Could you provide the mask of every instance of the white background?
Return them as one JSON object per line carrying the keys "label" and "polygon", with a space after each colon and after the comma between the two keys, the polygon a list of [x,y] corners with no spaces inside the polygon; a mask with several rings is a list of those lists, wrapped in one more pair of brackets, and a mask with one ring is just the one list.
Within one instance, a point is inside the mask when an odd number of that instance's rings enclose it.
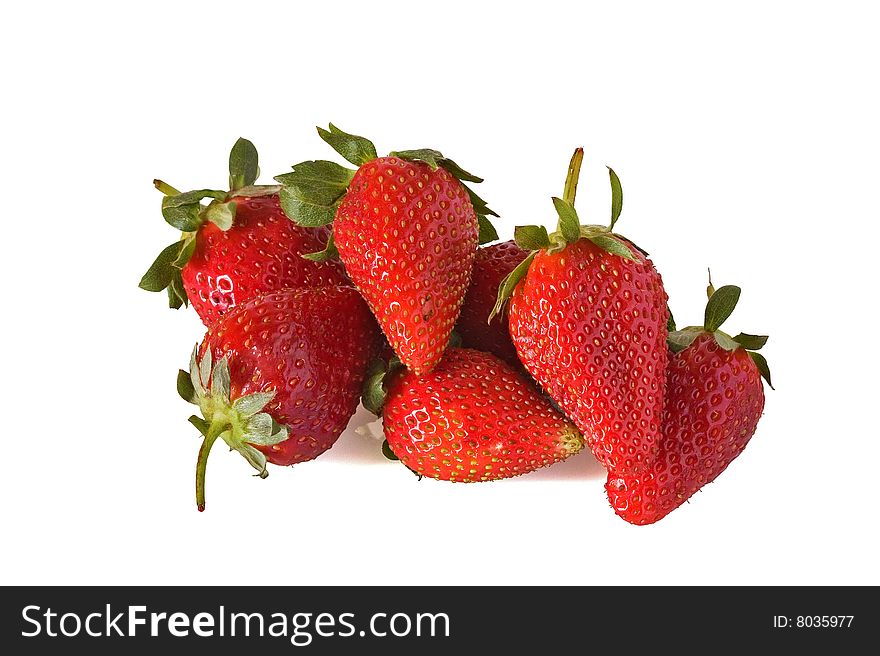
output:
{"label": "white background", "polygon": [[[92,583],[139,584],[453,584],[878,584],[877,265],[880,152],[877,17],[870,3],[558,3],[392,2],[377,3],[15,3],[4,8],[2,138],[3,221],[2,456],[0,460],[0,582],[7,584]],[[417,480],[403,467],[384,461],[375,442],[350,430],[319,460],[255,479],[243,459],[217,448],[208,471],[208,510],[197,514],[192,494],[198,438],[186,419],[192,409],[175,395],[174,375],[204,331],[193,311],[168,311],[164,297],[137,289],[141,273],[176,233],[160,217],[156,175],[183,189],[224,186],[228,148],[239,135],[256,142],[265,182],[299,160],[333,156],[312,127],[329,121],[374,140],[380,151],[432,146],[487,179],[478,191],[500,212],[502,237],[518,224],[554,221],[549,196],[559,194],[572,147],[587,148],[578,206],[585,219],[604,223],[609,213],[608,163],[622,178],[625,207],[618,228],[652,252],[681,326],[701,319],[708,265],[717,283],[742,285],[743,297],[727,328],[771,335],[765,351],[777,383],[753,442],[722,477],[658,525],[637,529],[616,518],[604,497],[602,472],[589,453],[522,479],[468,486]]]}

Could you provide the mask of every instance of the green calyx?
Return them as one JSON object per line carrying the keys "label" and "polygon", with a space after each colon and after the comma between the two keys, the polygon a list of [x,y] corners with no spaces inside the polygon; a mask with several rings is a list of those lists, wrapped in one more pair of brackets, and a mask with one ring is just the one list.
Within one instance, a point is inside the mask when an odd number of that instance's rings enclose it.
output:
{"label": "green calyx", "polygon": [[362,388],[362,402],[365,408],[377,416],[381,416],[383,407],[388,393],[388,383],[393,373],[404,367],[396,355],[388,361],[378,358],[372,362],[369,369]]}
{"label": "green calyx", "polygon": [[202,416],[192,415],[189,420],[204,437],[199,453],[196,470],[196,497],[198,509],[203,512],[205,505],[205,477],[207,461],[212,447],[218,438],[245,458],[256,470],[261,478],[268,476],[266,456],[254,446],[270,446],[279,444],[288,438],[288,427],[279,424],[263,409],[276,396],[274,391],[256,393],[234,399],[230,398],[230,382],[228,360],[225,356],[214,365],[211,350],[207,349],[204,357],[199,361],[197,356],[198,345],[191,355],[189,371],[179,370],[177,381],[177,390],[181,397],[188,402],[199,406]]}
{"label": "green calyx", "polygon": [[[568,245],[584,238],[589,240],[602,249],[626,259],[639,261],[622,236],[612,232],[622,210],[622,189],[618,175],[608,166],[612,192],[611,220],[608,226],[596,225],[583,225],[574,206],[581,165],[583,160],[583,148],[577,148],[571,159],[562,198],[553,197],[552,201],[558,218],[557,231],[538,241],[529,240],[530,245],[538,244],[536,248],[545,249],[550,253],[559,252]],[[521,248],[527,247],[517,241]]]}
{"label": "green calyx", "polygon": [[[275,180],[281,185],[280,202],[285,214],[298,225],[313,227],[331,224],[335,217],[337,209],[346,193],[356,171],[332,162],[323,160],[309,161],[294,164],[292,172],[276,176]],[[499,239],[497,233],[487,216],[499,216],[464,182],[482,182],[481,178],[469,173],[437,151],[430,148],[404,151],[393,151],[390,155],[409,161],[423,162],[435,170],[440,166],[459,180],[466,189],[478,219],[480,244]],[[347,161],[358,167],[378,158],[375,146],[369,139],[344,132],[331,123],[329,129],[317,128],[319,136]],[[315,253],[302,256],[315,261]],[[321,255],[325,260],[336,255],[332,251],[330,255]]]}
{"label": "green calyx", "polygon": [[305,259],[316,262],[324,262],[339,259],[339,253],[336,247],[334,237],[331,231],[325,249],[321,251],[304,254],[301,256]]}
{"label": "green calyx", "polygon": [[[362,390],[362,403],[366,409],[381,418],[388,391],[387,384],[392,374],[404,367],[395,355],[387,362],[381,358],[376,358],[370,366]],[[384,439],[381,446],[381,452],[386,459],[393,461],[399,461],[398,456],[393,452],[387,439]]]}
{"label": "green calyx", "polygon": [[499,286],[496,302],[492,309],[486,322],[489,323],[498,315],[502,312],[507,301],[513,293],[519,283],[525,276],[531,264],[538,252],[537,248],[531,252],[513,271],[504,278]]}
{"label": "green calyx", "polygon": [[353,165],[359,167],[377,158],[378,156],[375,146],[369,139],[342,131],[330,122],[329,129],[316,128],[319,136],[344,158]]}
{"label": "green calyx", "polygon": [[689,347],[699,335],[708,333],[712,335],[718,345],[725,350],[734,351],[741,348],[746,350],[766,382],[773,390],[769,366],[764,356],[757,352],[766,344],[769,336],[740,333],[733,337],[719,328],[729,318],[738,303],[742,290],[736,285],[727,285],[716,289],[712,283],[711,274],[707,290],[708,300],[704,314],[704,324],[700,326],[690,326],[677,331],[671,313],[669,318],[667,344],[672,351],[677,353]]}
{"label": "green calyx", "polygon": [[317,227],[332,223],[338,206],[346,192],[355,172],[334,162],[318,160],[302,162],[293,166],[293,172],[276,176],[275,180],[281,184],[281,190],[279,196],[281,206],[287,216],[300,226]]}
{"label": "green calyx", "polygon": [[[362,403],[367,410],[378,416],[382,416],[382,412],[388,393],[388,385],[396,372],[404,368],[402,363],[396,355],[392,355],[387,361],[382,358],[377,358],[371,363],[362,387]],[[459,348],[461,344],[461,337],[454,329],[450,335],[447,348]]]}
{"label": "green calyx", "polygon": [[[279,193],[279,186],[262,186],[254,184],[259,174],[257,150],[250,141],[239,137],[231,150],[229,158],[229,191],[203,189],[181,192],[161,180],[154,180],[154,186],[165,195],[162,201],[162,215],[167,223],[181,232],[181,238],[164,249],[141,279],[139,286],[148,291],[159,292],[167,289],[170,307],[175,309],[188,304],[188,299],[184,291],[180,272],[190,259],[195,249],[195,240],[198,229],[206,222],[213,223],[222,230],[228,230],[234,223],[237,205],[232,199],[236,197],[252,197]],[[202,203],[209,199],[208,205]]]}
{"label": "green calyx", "polygon": [[545,227],[537,225],[515,227],[514,239],[519,247],[533,252],[505,278],[499,287],[496,303],[488,318],[489,322],[501,312],[510,296],[527,271],[536,253],[542,249],[551,254],[556,253],[581,239],[588,239],[601,249],[627,260],[639,262],[631,246],[646,256],[647,253],[613,231],[622,210],[622,189],[618,175],[608,166],[612,192],[611,220],[608,226],[596,225],[583,225],[574,206],[583,158],[583,148],[576,148],[569,164],[562,198],[553,196],[552,200],[558,219],[556,232],[549,233]]}
{"label": "green calyx", "polygon": [[393,461],[398,461],[400,460],[391,448],[389,443],[387,439],[385,439],[382,444],[381,449],[383,456],[387,459]]}

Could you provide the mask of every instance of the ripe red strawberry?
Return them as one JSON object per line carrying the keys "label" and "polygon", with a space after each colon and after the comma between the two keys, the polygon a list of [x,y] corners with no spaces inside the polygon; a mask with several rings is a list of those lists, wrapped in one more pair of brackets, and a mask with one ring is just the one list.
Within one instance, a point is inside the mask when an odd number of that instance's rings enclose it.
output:
{"label": "ripe red strawberry", "polygon": [[521,475],[562,460],[583,449],[583,439],[574,426],[555,410],[523,375],[495,356],[474,350],[450,347],[441,362],[428,374],[420,377],[409,371],[401,369],[390,374],[386,393],[381,379],[374,379],[366,385],[365,406],[382,413],[386,441],[395,456],[415,473],[441,480],[464,482],[489,481]]}
{"label": "ripe red strawberry", "polygon": [[[232,308],[262,293],[285,288],[330,286],[348,283],[340,263],[310,261],[302,256],[325,247],[330,234],[327,228],[306,228],[291,223],[280,209],[277,186],[253,186],[257,173],[257,153],[250,141],[238,139],[230,156],[230,191],[202,190],[182,193],[160,181],[155,181],[156,186],[167,195],[163,200],[163,215],[167,222],[183,232],[182,238],[164,249],[141,281],[140,286],[149,291],[168,290],[169,303],[174,309],[191,303],[204,323],[209,327]],[[208,206],[200,205],[205,198],[213,199]]]}
{"label": "ripe red strawberry", "polygon": [[512,240],[481,247],[476,254],[471,283],[464,300],[456,327],[456,332],[460,335],[463,346],[491,353],[516,366],[521,366],[510,337],[507,322],[501,317],[494,317],[490,323],[488,319],[496,302],[500,283],[529,255]]}
{"label": "ripe red strawberry", "polygon": [[660,276],[649,259],[633,245],[612,232],[622,206],[622,195],[616,175],[610,171],[613,189],[611,226],[582,226],[573,205],[582,152],[579,148],[572,159],[564,199],[553,198],[559,217],[559,230],[550,236],[543,227],[532,226],[516,229],[516,239],[521,247],[536,249],[501,285],[498,308],[511,293],[508,327],[522,364],[582,432],[594,455],[608,468],[619,473],[636,473],[643,470],[657,457],[667,364],[667,298]]}
{"label": "ripe red strawberry", "polygon": [[717,478],[744,449],[754,433],[764,407],[762,376],[770,383],[769,369],[763,356],[747,349],[759,349],[768,341],[766,336],[740,334],[733,338],[718,329],[733,310],[740,295],[739,287],[725,286],[715,291],[710,287],[712,294],[707,305],[704,326],[687,328],[669,335],[669,343],[673,350],[668,369],[666,400],[659,456],[647,471],[636,477],[609,471],[606,488],[612,507],[619,516],[628,522],[639,525],[655,523],[680,506],[705,485]]}
{"label": "ripe red strawberry", "polygon": [[371,314],[356,290],[347,286],[276,291],[254,298],[236,308],[210,328],[198,350],[199,360],[193,352],[189,373],[180,371],[177,388],[184,399],[199,406],[204,419],[194,416],[190,419],[205,437],[197,464],[197,502],[200,510],[204,510],[204,474],[209,451],[218,437],[238,452],[265,478],[267,461],[277,465],[289,465],[313,459],[331,447],[355,412],[369,362],[377,352],[380,335]]}
{"label": "ripe red strawberry", "polygon": [[320,257],[331,258],[338,253],[351,279],[363,295],[400,360],[418,374],[428,373],[439,361],[447,345],[469,283],[477,244],[497,238],[485,215],[494,213],[462,181],[481,182],[436,151],[427,149],[396,152],[387,157],[378,157],[374,145],[369,140],[342,132],[331,124],[329,131],[318,129],[320,136],[351,163],[359,167],[356,172],[327,161],[309,161],[294,165],[294,172],[275,177],[283,185],[280,203],[289,217],[302,226],[333,225],[333,241]]}

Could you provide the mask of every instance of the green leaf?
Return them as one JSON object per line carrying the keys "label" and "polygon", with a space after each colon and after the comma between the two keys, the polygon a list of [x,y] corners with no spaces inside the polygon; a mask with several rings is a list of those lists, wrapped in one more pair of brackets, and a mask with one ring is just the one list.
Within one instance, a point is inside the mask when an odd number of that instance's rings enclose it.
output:
{"label": "green leaf", "polygon": [[481,214],[477,214],[478,226],[478,244],[483,245],[495,241],[499,238],[496,229],[487,216]]}
{"label": "green leaf", "polygon": [[339,258],[339,253],[335,245],[335,241],[332,232],[331,232],[326,245],[322,251],[303,254],[300,256],[305,259],[316,262],[325,262],[331,260],[335,260]]}
{"label": "green leaf", "polygon": [[555,254],[561,252],[567,248],[568,244],[563,236],[560,232],[556,231],[549,235],[550,245],[546,250],[546,254]]}
{"label": "green leaf", "polygon": [[760,350],[766,343],[768,339],[768,336],[756,335],[741,333],[736,336],[732,339],[748,350]]}
{"label": "green leaf", "polygon": [[178,309],[183,306],[188,306],[189,302],[184,288],[180,270],[175,267],[168,289],[169,306],[174,309]]}
{"label": "green leaf", "polygon": [[213,362],[212,361],[212,348],[206,348],[205,353],[199,365],[199,378],[201,382],[201,387],[206,390],[208,389],[210,382]]}
{"label": "green leaf", "polygon": [[765,357],[759,353],[755,352],[749,351],[749,355],[755,363],[762,377],[772,389],[775,389],[772,384],[769,366]]}
{"label": "green leaf", "polygon": [[177,241],[163,249],[147,271],[140,280],[139,287],[147,291],[158,292],[163,290],[168,287],[176,270],[173,264],[177,259],[183,246],[183,241]]}
{"label": "green leaf", "polygon": [[317,130],[320,137],[345,159],[356,166],[360,166],[378,157],[375,147],[372,142],[365,138],[343,132],[330,122],[329,131],[318,127]]}
{"label": "green leaf", "polygon": [[229,157],[229,186],[232,191],[254,184],[259,174],[258,161],[258,153],[253,143],[246,139],[240,137],[231,149]]}
{"label": "green leaf", "polygon": [[465,170],[452,160],[448,158],[444,158],[440,161],[440,165],[452,175],[460,181],[465,182],[479,183],[483,182],[483,178],[470,173]]}
{"label": "green leaf", "polygon": [[271,439],[273,440],[272,444],[276,444],[286,439],[289,435],[289,428],[285,425],[280,424],[272,417],[272,430]]}
{"label": "green leaf", "polygon": [[502,311],[505,304],[521,280],[526,274],[537,252],[533,251],[503,280],[499,287],[496,302],[488,318],[487,323]]}
{"label": "green leaf", "polygon": [[329,205],[323,205],[317,204],[297,198],[291,188],[284,187],[279,195],[280,205],[287,216],[300,226],[309,227],[318,227],[332,223],[336,215],[337,204]]}
{"label": "green leaf", "polygon": [[567,243],[572,243],[576,241],[580,238],[580,220],[574,207],[569,203],[557,197],[553,197],[552,200],[559,218],[557,231],[560,232]]}
{"label": "green leaf", "polygon": [[545,227],[540,225],[530,225],[528,226],[517,226],[514,230],[514,239],[516,243],[521,249],[529,251],[544,249],[550,246],[550,241],[548,233]]}
{"label": "green leaf", "polygon": [[623,200],[622,195],[622,189],[620,181],[618,177],[611,167],[607,167],[609,172],[612,193],[611,212],[611,221],[609,226],[609,230],[612,230],[618,219],[621,213]]}
{"label": "green leaf", "polygon": [[676,325],[671,309],[667,303],[668,320],[667,318],[667,331],[670,333],[676,331]]}
{"label": "green leaf", "polygon": [[214,398],[219,399],[227,404],[229,403],[230,391],[230,377],[228,365],[228,359],[225,355],[213,368],[211,379],[211,393]]}
{"label": "green leaf", "polygon": [[291,173],[279,175],[275,179],[283,185],[280,195],[280,203],[287,216],[300,225],[314,227],[332,223],[338,204],[346,192],[355,172],[332,162],[326,161],[306,161],[295,165]]}
{"label": "green leaf", "polygon": [[733,351],[741,347],[741,346],[728,335],[722,331],[718,330],[713,333],[716,343],[722,348],[728,351]]}
{"label": "green leaf", "polygon": [[210,198],[214,200],[225,200],[227,193],[219,190],[202,189],[182,193],[174,196],[165,196],[163,199],[163,207],[176,208],[199,203],[206,198]]}
{"label": "green leaf", "polygon": [[[606,226],[590,225],[580,225],[580,237],[582,238],[591,239],[597,236],[609,234]],[[551,234],[551,240],[553,240],[553,236]]]}
{"label": "green leaf", "polygon": [[250,185],[235,190],[234,194],[232,193],[228,194],[228,197],[246,197],[250,198],[270,196],[278,194],[280,190],[280,185]]}
{"label": "green leaf", "polygon": [[704,327],[707,332],[715,332],[733,312],[740,298],[741,290],[738,286],[730,285],[726,285],[716,290],[709,299],[705,309],[704,322]]}
{"label": "green leaf", "polygon": [[610,253],[635,262],[639,261],[632,252],[627,245],[623,243],[620,239],[608,234],[603,234],[592,237],[591,240],[596,246]]}
{"label": "green leaf", "polygon": [[237,206],[236,202],[227,202],[223,203],[211,203],[205,211],[205,218],[223,231],[229,230],[232,226],[235,218]]}
{"label": "green leaf", "polygon": [[182,232],[195,232],[202,223],[201,211],[205,208],[199,203],[206,198],[211,198],[215,200],[223,200],[226,196],[226,192],[207,189],[203,189],[183,193],[173,196],[165,196],[162,200],[162,215],[166,222]]}
{"label": "green leaf", "polygon": [[268,475],[266,468],[267,461],[264,454],[246,442],[235,449],[248,461],[248,463],[258,471],[258,475],[262,478],[266,478]]}
{"label": "green leaf", "polygon": [[198,355],[199,345],[196,344],[191,354],[189,367],[190,377],[193,387],[196,392],[197,396],[204,396],[206,391],[204,386],[201,381],[199,365],[197,359]]}
{"label": "green leaf", "polygon": [[649,257],[650,253],[635,243],[630,239],[618,233],[610,233],[614,236],[622,240],[625,240],[628,244],[634,248],[644,256]]}
{"label": "green leaf", "polygon": [[273,421],[270,415],[266,413],[259,413],[250,417],[245,426],[244,431],[247,435],[247,441],[257,444],[264,445],[264,440],[268,438],[272,435],[273,427]]}
{"label": "green leaf", "polygon": [[414,150],[393,151],[388,155],[412,162],[417,161],[425,163],[433,170],[439,169],[444,156],[439,151],[432,149],[412,149]]}
{"label": "green leaf", "polygon": [[168,224],[182,232],[195,232],[200,226],[202,222],[200,215],[202,207],[199,203],[189,205],[170,207],[164,207],[164,198],[162,212],[163,217]]}
{"label": "green leaf", "polygon": [[233,402],[233,408],[245,418],[255,415],[263,409],[275,397],[276,391],[271,391],[267,392],[259,392],[240,397]]}
{"label": "green leaf", "polygon": [[382,453],[386,459],[393,461],[399,461],[399,458],[394,453],[391,448],[386,438],[383,442],[381,447]]}
{"label": "green leaf", "polygon": [[669,332],[667,338],[667,343],[669,347],[673,352],[677,353],[690,346],[699,334],[703,332],[702,328],[696,327],[689,327],[681,330]]}
{"label": "green leaf", "polygon": [[251,417],[247,422],[244,428],[243,439],[250,443],[265,446],[270,446],[278,444],[282,442],[288,438],[289,432],[286,426],[281,426],[267,413],[260,413]]}
{"label": "green leaf", "polygon": [[179,369],[177,377],[177,390],[182,399],[190,403],[197,404],[198,402],[197,396],[188,372]]}
{"label": "green leaf", "polygon": [[294,164],[292,172],[276,176],[275,180],[284,186],[296,186],[304,188],[328,188],[329,198],[338,198],[346,191],[355,173],[356,172],[336,163],[324,160],[310,160]]}
{"label": "green leaf", "polygon": [[193,415],[188,418],[189,423],[191,423],[203,436],[207,436],[210,427],[209,423],[202,418],[196,415]]}
{"label": "green leaf", "polygon": [[174,309],[179,309],[184,306],[184,301],[178,294],[173,283],[168,286],[166,290],[168,299],[169,308]]}
{"label": "green leaf", "polygon": [[182,241],[180,249],[177,257],[172,264],[172,266],[178,269],[182,269],[187,264],[191,258],[196,246],[195,234],[189,234]]}
{"label": "green leaf", "polygon": [[362,402],[365,408],[370,412],[378,416],[381,416],[387,392],[384,385],[385,378],[389,371],[388,365],[381,359],[376,359],[371,364],[364,382],[362,390]]}
{"label": "green leaf", "polygon": [[398,151],[391,151],[390,156],[398,157],[407,161],[420,161],[426,163],[433,170],[442,167],[454,177],[460,181],[465,182],[481,183],[483,179],[466,171],[455,162],[449,158],[445,158],[442,153],[434,149],[423,148],[425,149],[418,149]]}
{"label": "green leaf", "polygon": [[490,209],[484,200],[471,189],[468,185],[462,184],[468,195],[475,213],[479,215],[482,214],[496,217],[500,216],[497,213]]}

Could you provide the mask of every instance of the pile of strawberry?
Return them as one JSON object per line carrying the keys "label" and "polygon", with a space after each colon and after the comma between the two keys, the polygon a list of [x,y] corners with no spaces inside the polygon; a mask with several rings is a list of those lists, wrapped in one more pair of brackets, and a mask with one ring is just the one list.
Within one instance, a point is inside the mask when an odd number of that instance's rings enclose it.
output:
{"label": "pile of strawberry", "polygon": [[660,276],[646,252],[614,230],[622,208],[621,184],[611,168],[612,204],[610,225],[582,225],[574,205],[583,152],[575,150],[561,198],[553,198],[559,227],[551,234],[542,226],[517,226],[514,241],[484,245],[499,239],[488,217],[497,216],[467,184],[482,182],[435,149],[399,151],[380,158],[372,142],[330,126],[318,134],[356,170],[328,161],[304,161],[276,179],[277,185],[256,185],[259,158],[252,143],[239,138],[229,156],[229,190],[179,191],[158,180],[164,219],[182,234],[159,255],[139,284],[148,291],[167,291],[171,308],[192,304],[208,329],[177,382],[178,393],[201,410],[189,420],[204,437],[195,469],[198,510],[204,510],[207,459],[218,438],[240,454],[265,478],[268,464],[290,465],[313,459],[334,445],[360,403],[383,419],[385,454],[419,475],[447,481],[480,482],[517,476],[560,461],[588,447],[607,470],[606,492],[616,514],[637,525],[657,522],[718,476],[741,453],[755,431],[764,406],[763,378],[771,384],[767,362],[758,352],[768,337],[741,333],[733,337],[719,329],[740,299],[738,286],[710,287],[703,324],[676,331]]}

